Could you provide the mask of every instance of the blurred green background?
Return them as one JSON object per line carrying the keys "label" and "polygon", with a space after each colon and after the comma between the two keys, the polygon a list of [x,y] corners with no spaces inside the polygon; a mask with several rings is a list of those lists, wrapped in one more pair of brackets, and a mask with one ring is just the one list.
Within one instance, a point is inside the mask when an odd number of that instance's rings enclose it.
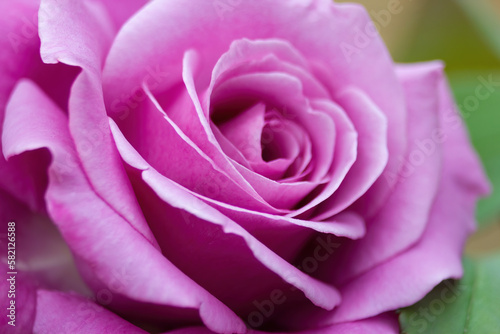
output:
{"label": "blurred green background", "polygon": [[[447,74],[458,105],[463,106],[472,101],[467,97],[475,96],[475,89],[481,85],[480,77],[488,80],[491,75],[495,82],[500,82],[500,0],[353,0],[341,2],[358,2],[365,6],[375,22],[380,22],[379,30],[396,62],[415,62],[439,59],[445,61]],[[493,194],[479,203],[477,213],[480,229],[468,244],[467,253],[472,256],[480,255],[500,249],[500,86],[496,88],[488,98],[479,101],[477,105],[469,105],[470,115],[465,118],[472,141],[480,156],[494,188]]]}

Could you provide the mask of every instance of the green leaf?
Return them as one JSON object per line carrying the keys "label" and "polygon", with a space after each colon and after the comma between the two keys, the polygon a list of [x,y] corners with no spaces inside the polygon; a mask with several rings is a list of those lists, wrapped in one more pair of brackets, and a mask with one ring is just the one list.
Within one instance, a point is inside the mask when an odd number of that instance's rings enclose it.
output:
{"label": "green leaf", "polygon": [[477,27],[482,36],[483,36],[485,41],[489,43],[491,48],[500,59],[500,3],[496,0],[483,0],[479,1],[463,0],[455,0],[461,5],[465,12],[472,20]]}
{"label": "green leaf", "polygon": [[[455,72],[449,73],[449,77],[456,101],[460,109],[468,127],[472,142],[478,152],[490,180],[493,186],[493,193],[487,198],[481,200],[478,206],[478,219],[481,225],[485,225],[495,221],[500,215],[500,103],[500,71],[499,70],[487,71]],[[499,84],[496,86],[485,86],[484,82],[490,80]]]}
{"label": "green leaf", "polygon": [[399,319],[402,333],[413,334],[496,334],[500,333],[500,284],[500,254],[476,261],[465,259],[464,264],[465,274],[461,281],[448,280],[440,284],[423,299],[413,306],[400,310]]}

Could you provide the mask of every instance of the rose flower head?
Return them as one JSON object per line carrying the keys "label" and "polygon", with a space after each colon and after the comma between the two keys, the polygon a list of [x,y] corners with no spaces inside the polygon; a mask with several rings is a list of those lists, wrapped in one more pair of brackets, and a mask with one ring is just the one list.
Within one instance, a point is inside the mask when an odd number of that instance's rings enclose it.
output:
{"label": "rose flower head", "polygon": [[[338,333],[399,333],[395,310],[416,303],[441,281],[462,276],[461,256],[465,240],[475,227],[474,210],[477,198],[487,193],[489,187],[451,96],[441,62],[395,65],[363,6],[337,3],[327,0],[86,0],[13,0],[0,3],[0,57],[1,162],[2,222],[15,222],[18,253],[17,300],[16,330],[26,333],[245,333],[268,332]],[[1,326],[12,330],[4,316]]]}

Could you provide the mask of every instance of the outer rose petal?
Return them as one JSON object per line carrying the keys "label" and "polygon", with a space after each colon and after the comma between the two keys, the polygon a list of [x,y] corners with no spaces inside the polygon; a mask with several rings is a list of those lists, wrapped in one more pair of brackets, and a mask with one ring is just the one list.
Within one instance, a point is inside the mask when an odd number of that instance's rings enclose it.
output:
{"label": "outer rose petal", "polygon": [[[13,94],[7,110],[4,128],[4,141],[3,151],[8,157],[32,150],[47,148],[53,157],[49,172],[49,183],[46,195],[48,211],[75,255],[93,288],[102,287],[111,289],[118,294],[113,300],[121,301],[118,304],[122,311],[135,314],[140,313],[136,308],[141,302],[169,306],[180,309],[186,312],[190,309],[199,311],[200,316],[208,327],[218,332],[244,332],[244,324],[234,313],[185,275],[162,255],[157,249],[98,196],[87,180],[75,155],[72,139],[67,128],[67,118],[38,88],[28,81],[22,81]],[[37,110],[37,117],[32,116],[33,110]],[[68,161],[73,162],[68,171]],[[191,321],[196,321],[191,312]],[[136,307],[127,309],[131,304]],[[146,289],[143,282],[148,282]]]}
{"label": "outer rose petal", "polygon": [[39,290],[36,295],[36,317],[34,322],[33,331],[34,334],[47,334],[51,333],[66,334],[80,334],[95,333],[118,334],[146,334],[147,332],[139,328],[124,320],[115,314],[89,300],[75,294],[69,294],[44,290]]}
{"label": "outer rose petal", "polygon": [[[443,136],[443,169],[438,193],[433,205],[425,231],[417,243],[405,251],[346,283],[341,289],[343,301],[339,308],[329,314],[313,311],[309,314],[314,316],[306,321],[296,316],[297,323],[285,322],[292,326],[300,324],[328,324],[366,318],[384,312],[411,305],[421,299],[441,281],[451,278],[460,278],[462,274],[461,256],[466,238],[475,229],[475,219],[474,214],[477,198],[488,193],[489,187],[478,159],[471,146],[443,75],[441,74],[437,90],[440,116],[440,126]],[[401,66],[398,71],[406,87],[418,88],[427,86],[426,76],[408,75],[417,72],[430,71],[435,73],[436,68],[427,64],[418,64],[409,66]],[[414,99],[409,94],[409,105],[418,105],[419,101]]]}
{"label": "outer rose petal", "polygon": [[[371,318],[353,322],[342,323],[304,331],[294,331],[293,334],[399,334],[399,326],[396,313],[387,313]],[[212,332],[205,328],[187,328],[165,333],[163,334],[211,334]],[[247,334],[269,334],[271,333],[251,330]],[[273,333],[276,334],[291,334],[289,333]]]}
{"label": "outer rose petal", "polygon": [[[73,78],[73,72],[63,65],[59,66],[46,66],[41,62],[39,54],[39,41],[37,31],[37,12],[39,1],[35,0],[0,1],[0,125],[3,122],[5,107],[10,94],[16,83],[21,77],[29,77],[40,84],[47,93],[65,109],[69,87],[69,83]],[[46,178],[45,174],[48,161],[43,152],[33,152],[21,158],[14,158],[8,163],[0,156],[0,175],[5,175],[0,180],[0,187],[17,199],[27,204],[30,209],[40,212],[44,212],[43,192],[46,185]],[[47,76],[53,81],[47,86]]]}
{"label": "outer rose petal", "polygon": [[18,1],[4,1],[0,2],[0,46],[2,51],[0,54],[0,110],[1,120],[3,120],[3,108],[4,108],[11,90],[20,76],[24,75],[26,68],[31,66],[33,56],[37,51],[39,45],[36,36],[36,26],[26,25],[27,24],[18,18],[26,17],[29,21],[35,15],[39,1],[33,0]]}
{"label": "outer rose petal", "polygon": [[42,43],[41,48],[42,59],[47,63],[62,62],[66,64],[81,67],[83,71],[73,84],[69,104],[69,116],[70,130],[87,176],[99,196],[122,216],[136,229],[155,245],[155,240],[142,215],[123,168],[122,163],[110,135],[105,108],[103,104],[100,73],[110,42],[114,35],[113,27],[101,5],[93,2],[43,0],[39,11],[40,21],[39,30]]}
{"label": "outer rose petal", "polygon": [[[118,316],[89,300],[77,295],[43,290],[39,290],[36,294],[36,316],[34,320],[33,333],[38,334],[52,333],[69,334],[101,333],[112,334],[116,333],[141,334],[146,332],[124,320]],[[396,314],[385,314],[376,317],[355,322],[344,323],[307,331],[293,332],[297,334],[397,334],[399,330]],[[188,328],[165,332],[164,334],[211,334],[215,333],[204,327]],[[249,330],[247,334],[267,334],[267,332]],[[279,334],[289,334],[287,333],[275,333]]]}
{"label": "outer rose petal", "polygon": [[[406,75],[402,80],[405,88],[408,107],[408,139],[410,140],[405,157],[404,169],[411,169],[411,173],[401,174],[392,171],[395,185],[385,204],[375,216],[367,220],[367,235],[359,241],[346,243],[329,266],[325,266],[325,276],[337,284],[342,284],[354,276],[366,271],[385,260],[404,250],[419,240],[428,222],[429,214],[439,187],[440,177],[447,177],[441,170],[442,151],[440,143],[433,143],[433,148],[430,152],[422,151],[422,145],[431,139],[433,134],[439,127],[439,116],[440,110],[439,99],[435,94],[443,78],[441,63],[430,63]],[[359,208],[359,213],[364,214],[363,208]],[[414,82],[423,82],[415,86]],[[388,176],[383,174],[384,179]]]}

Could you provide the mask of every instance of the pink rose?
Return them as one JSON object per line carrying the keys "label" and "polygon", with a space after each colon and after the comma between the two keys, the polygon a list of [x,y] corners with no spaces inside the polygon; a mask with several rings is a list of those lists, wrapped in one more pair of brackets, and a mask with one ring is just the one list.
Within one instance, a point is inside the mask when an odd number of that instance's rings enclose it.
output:
{"label": "pink rose", "polygon": [[[16,328],[3,315],[2,326],[16,333],[143,333],[147,330],[180,333],[239,333],[265,331],[316,333],[399,333],[395,310],[415,303],[442,280],[462,276],[461,255],[465,239],[474,229],[475,200],[489,189],[455,108],[439,62],[410,65],[394,64],[363,7],[326,0],[183,0],[127,1],[19,0],[0,3],[0,107],[3,124],[1,173],[2,223],[15,222],[17,258]],[[365,38],[362,48],[355,42],[361,32]],[[86,285],[79,281],[70,253]],[[11,301],[2,291],[3,306]]]}

